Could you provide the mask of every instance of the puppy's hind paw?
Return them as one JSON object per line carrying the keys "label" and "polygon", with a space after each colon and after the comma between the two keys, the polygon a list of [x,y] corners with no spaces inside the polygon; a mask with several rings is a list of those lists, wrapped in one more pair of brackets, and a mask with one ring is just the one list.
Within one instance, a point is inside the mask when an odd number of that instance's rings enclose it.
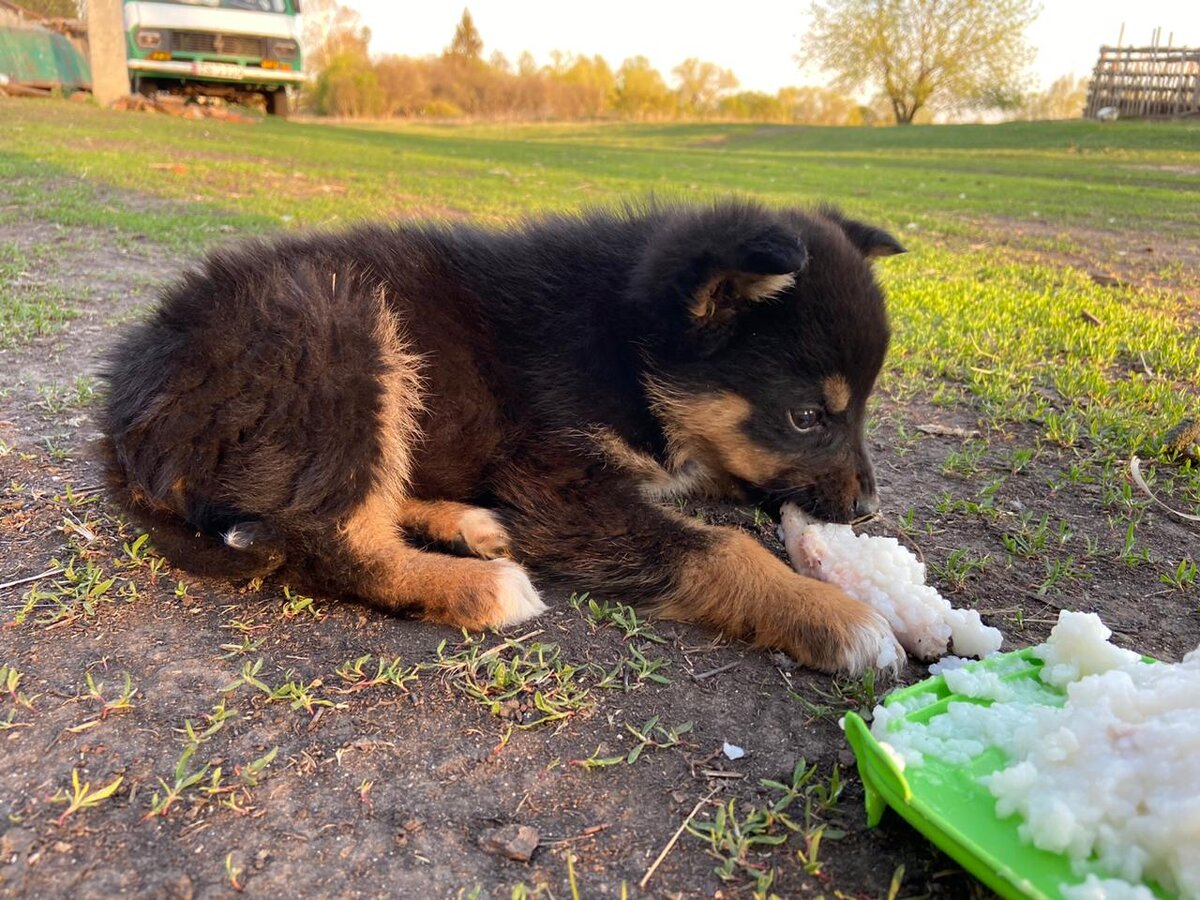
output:
{"label": "puppy's hind paw", "polygon": [[504,627],[518,624],[539,615],[547,609],[523,568],[508,560],[496,560],[488,564],[497,568],[494,600],[496,610],[494,620],[491,624],[497,627]]}
{"label": "puppy's hind paw", "polygon": [[475,508],[463,513],[459,520],[460,539],[470,553],[481,558],[490,559],[507,556],[510,551],[510,538],[506,529],[499,519],[490,510]]}

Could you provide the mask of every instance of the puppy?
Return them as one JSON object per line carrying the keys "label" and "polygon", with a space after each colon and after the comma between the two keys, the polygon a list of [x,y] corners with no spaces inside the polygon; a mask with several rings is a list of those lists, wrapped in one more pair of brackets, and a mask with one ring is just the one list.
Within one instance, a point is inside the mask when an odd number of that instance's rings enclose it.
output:
{"label": "puppy", "polygon": [[788,498],[822,520],[848,521],[878,508],[864,434],[865,407],[890,340],[885,303],[867,260],[903,251],[895,237],[826,208],[806,214],[735,200],[697,207],[667,206],[545,217],[508,230],[434,225],[371,227],[225,249],[170,288],[151,317],[125,334],[108,358],[102,426],[107,469],[115,497],[173,563],[195,573],[237,579],[280,574],[295,583],[467,629],[514,625],[544,611],[526,568],[672,619],[698,623],[788,653],[808,667],[854,673],[871,667],[894,639],[884,618],[831,586],[797,575],[745,532],[701,524],[673,509],[677,498],[700,497],[758,504],[774,512]]}

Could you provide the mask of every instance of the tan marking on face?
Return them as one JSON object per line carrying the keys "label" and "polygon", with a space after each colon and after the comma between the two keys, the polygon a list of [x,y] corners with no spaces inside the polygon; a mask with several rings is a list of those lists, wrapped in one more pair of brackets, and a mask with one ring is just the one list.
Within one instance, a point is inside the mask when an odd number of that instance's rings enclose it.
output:
{"label": "tan marking on face", "polygon": [[830,375],[821,382],[826,405],[829,412],[837,414],[843,412],[848,408],[852,395],[850,385],[842,375]]}
{"label": "tan marking on face", "polygon": [[706,474],[710,494],[727,494],[731,492],[730,475],[758,486],[770,482],[788,467],[788,459],[755,443],[745,432],[744,426],[752,414],[752,407],[745,398],[730,392],[719,392],[696,395],[681,394],[655,382],[648,385],[653,408],[663,422],[669,443],[670,469],[681,473],[693,465]]}
{"label": "tan marking on face", "polygon": [[736,272],[722,272],[709,279],[697,292],[690,307],[691,314],[698,319],[723,322],[735,315],[738,302],[759,302],[773,297],[794,284],[795,274],[762,275]]}

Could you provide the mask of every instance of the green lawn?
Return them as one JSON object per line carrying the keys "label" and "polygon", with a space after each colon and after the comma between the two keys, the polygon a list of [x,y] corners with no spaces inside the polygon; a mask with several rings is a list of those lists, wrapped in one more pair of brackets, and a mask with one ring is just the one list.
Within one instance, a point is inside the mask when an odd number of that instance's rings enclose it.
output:
{"label": "green lawn", "polygon": [[[9,198],[0,222],[31,215],[65,225],[104,226],[190,253],[229,237],[281,228],[334,227],[367,218],[472,216],[495,222],[532,212],[655,196],[698,199],[737,191],[777,203],[830,201],[895,229],[914,252],[880,266],[891,293],[897,338],[887,385],[896,395],[931,391],[940,402],[965,402],[993,426],[1032,420],[1043,423],[1048,443],[1101,451],[1106,463],[1144,447],[1193,408],[1200,361],[1194,314],[1196,269],[1166,259],[1161,266],[1168,288],[1098,287],[1081,270],[1020,251],[1089,255],[1095,242],[1138,245],[1158,234],[1183,245],[1200,241],[1200,124],[1078,122],[873,129],[801,128],[710,125],[373,125],[357,127],[267,121],[252,125],[103,112],[87,106],[1,101],[0,170]],[[1200,502],[1200,480],[1185,470],[1189,503]],[[1047,390],[1071,401],[1049,409]],[[37,331],[52,318],[42,304]]]}

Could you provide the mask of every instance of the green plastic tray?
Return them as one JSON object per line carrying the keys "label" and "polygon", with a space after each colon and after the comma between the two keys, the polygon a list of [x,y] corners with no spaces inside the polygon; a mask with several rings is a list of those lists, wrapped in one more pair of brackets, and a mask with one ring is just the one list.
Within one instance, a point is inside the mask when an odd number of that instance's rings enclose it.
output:
{"label": "green plastic tray", "polygon": [[[853,749],[864,788],[868,825],[874,828],[888,805],[943,851],[1002,897],[1041,900],[1061,900],[1060,885],[1083,881],[1071,869],[1068,858],[1024,844],[1018,836],[1019,816],[997,819],[994,799],[978,778],[1005,766],[1009,759],[994,747],[965,765],[952,765],[927,756],[921,766],[910,766],[902,773],[871,733],[863,719],[853,712],[845,715],[844,730]],[[885,705],[932,693],[939,699],[904,716],[903,720],[923,722],[943,713],[951,701],[990,704],[988,700],[973,699],[951,693],[941,674],[890,694],[884,701]],[[969,664],[972,668],[1001,669],[1011,666],[1014,658],[1025,660],[1031,667],[1000,676],[1004,680],[1030,680],[1038,686],[1035,703],[1062,706],[1064,693],[1041,682],[1037,677],[1042,662],[1031,655],[1031,648]],[[1171,897],[1151,883],[1148,887],[1159,898]]]}

